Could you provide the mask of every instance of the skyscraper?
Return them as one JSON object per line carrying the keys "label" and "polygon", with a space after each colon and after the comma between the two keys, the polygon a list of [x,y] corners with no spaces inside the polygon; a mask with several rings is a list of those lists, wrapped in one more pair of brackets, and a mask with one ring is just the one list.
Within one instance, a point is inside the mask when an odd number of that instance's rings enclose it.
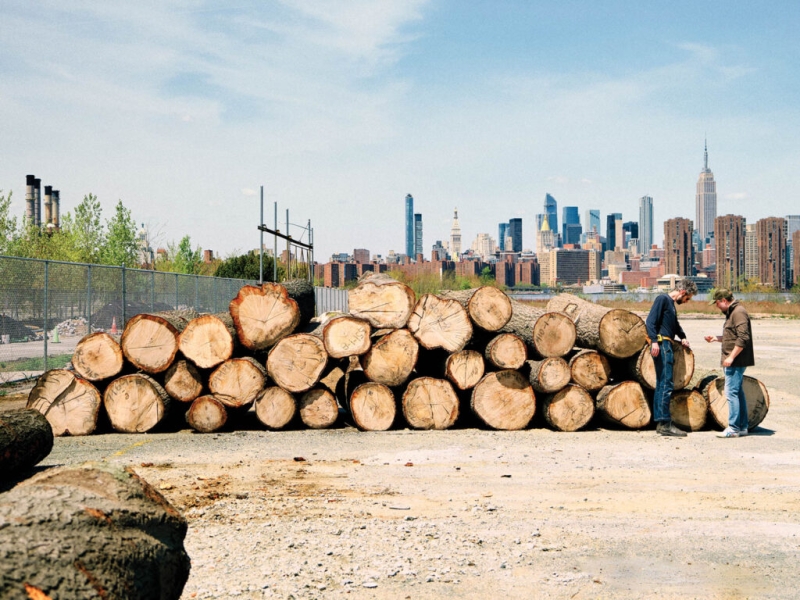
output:
{"label": "skyscraper", "polygon": [[616,222],[622,220],[622,213],[612,213],[607,216],[607,220],[606,239],[607,243],[606,248],[610,251],[614,251],[617,247],[621,247],[621,243],[616,237],[616,231],[617,229]]}
{"label": "skyscraper", "polygon": [[413,258],[415,249],[414,236],[414,212],[413,205],[414,201],[413,196],[409,193],[405,198],[405,252],[407,256]]}
{"label": "skyscraper", "polygon": [[450,243],[450,250],[453,260],[457,260],[461,253],[461,232],[460,225],[458,220],[457,207],[454,210],[454,218],[451,230]]}
{"label": "skyscraper", "polygon": [[786,278],[785,258],[786,254],[785,219],[781,218],[771,217],[757,221],[756,225],[759,254],[759,277],[762,284],[770,285],[779,290],[786,289]]}
{"label": "skyscraper", "polygon": [[786,279],[787,283],[787,287],[792,287],[796,277],[793,258],[794,248],[794,232],[800,230],[800,215],[788,215],[785,217],[786,225],[785,237],[787,246],[787,257],[786,261],[787,269],[787,275]]}
{"label": "skyscraper", "polygon": [[708,159],[707,144],[706,142],[704,154],[704,167],[700,174],[696,188],[696,225],[701,246],[705,246],[708,240],[714,233],[714,221],[717,215],[717,205],[716,186],[713,174],[708,167]]}
{"label": "skyscraper", "polygon": [[688,219],[677,217],[664,222],[664,257],[666,274],[676,274],[682,276],[693,276],[694,250],[692,240],[693,222]]}
{"label": "skyscraper", "polygon": [[746,274],[746,221],[743,216],[733,215],[725,215],[716,218],[714,224],[714,239],[716,250],[716,287],[730,289],[735,291],[739,289],[740,278]]}
{"label": "skyscraper", "polygon": [[555,233],[559,232],[557,213],[557,200],[547,192],[544,204],[544,212],[548,217],[548,222],[550,229]]}
{"label": "skyscraper", "polygon": [[758,281],[758,254],[757,233],[755,224],[747,224],[745,230],[745,276],[747,280]]}
{"label": "skyscraper", "polygon": [[595,209],[589,209],[585,211],[584,233],[590,233],[594,231],[600,234],[600,211]]}
{"label": "skyscraper", "polygon": [[645,257],[649,256],[650,251],[653,241],[653,198],[648,196],[642,196],[639,201],[639,211],[638,234],[640,253]]}
{"label": "skyscraper", "polygon": [[498,247],[500,251],[505,251],[505,241],[507,234],[508,226],[508,222],[498,224]]}
{"label": "skyscraper", "polygon": [[506,251],[517,252],[522,252],[522,218],[512,218],[509,222],[508,232],[507,235],[512,239],[512,248],[506,248]]}
{"label": "skyscraper", "polygon": [[625,241],[624,247],[628,248],[627,239],[639,239],[639,227],[637,222],[630,221],[622,223],[622,230]]}
{"label": "skyscraper", "polygon": [[581,227],[578,207],[574,206],[568,206],[562,208],[562,240],[564,244],[580,244]]}
{"label": "skyscraper", "polygon": [[423,254],[423,227],[422,214],[418,213],[414,213],[414,257],[419,254]]}

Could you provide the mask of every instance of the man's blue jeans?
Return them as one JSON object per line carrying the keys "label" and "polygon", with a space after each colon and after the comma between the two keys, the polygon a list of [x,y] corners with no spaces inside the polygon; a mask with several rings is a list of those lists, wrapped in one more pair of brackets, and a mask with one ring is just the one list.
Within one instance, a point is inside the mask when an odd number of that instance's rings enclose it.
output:
{"label": "man's blue jeans", "polygon": [[657,422],[667,422],[671,421],[669,406],[674,387],[673,378],[674,356],[672,348],[672,342],[665,340],[660,343],[660,351],[658,356],[654,358],[654,363],[656,374],[656,385],[653,402],[654,414],[654,420]]}
{"label": "man's blue jeans", "polygon": [[748,429],[748,411],[743,386],[743,378],[746,367],[724,367],[725,383],[724,392],[728,401],[729,409],[729,427],[736,432]]}

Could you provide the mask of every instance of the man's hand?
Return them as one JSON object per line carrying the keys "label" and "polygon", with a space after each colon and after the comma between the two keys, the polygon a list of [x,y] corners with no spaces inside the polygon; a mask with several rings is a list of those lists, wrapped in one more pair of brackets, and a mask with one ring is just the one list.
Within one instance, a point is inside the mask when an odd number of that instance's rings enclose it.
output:
{"label": "man's hand", "polygon": [[689,348],[690,346],[690,344],[688,340],[683,338],[681,342],[684,347]]}
{"label": "man's hand", "polygon": [[658,357],[660,350],[659,344],[657,342],[653,342],[651,345],[651,356],[655,358],[656,357]]}
{"label": "man's hand", "polygon": [[733,363],[733,357],[729,356],[723,361],[722,365],[725,367],[731,367]]}

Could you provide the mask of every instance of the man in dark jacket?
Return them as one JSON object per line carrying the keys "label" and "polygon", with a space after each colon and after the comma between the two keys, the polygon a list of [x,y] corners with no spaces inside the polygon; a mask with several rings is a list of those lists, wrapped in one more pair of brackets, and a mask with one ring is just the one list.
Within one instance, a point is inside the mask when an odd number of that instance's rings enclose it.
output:
{"label": "man in dark jacket", "polygon": [[657,424],[657,433],[664,436],[685,437],[686,433],[676,427],[672,422],[669,407],[674,385],[673,378],[674,357],[671,343],[679,337],[683,346],[690,347],[683,330],[678,321],[676,305],[688,302],[697,292],[697,286],[691,280],[681,280],[676,282],[675,288],[667,294],[660,294],[655,300],[645,323],[648,337],[651,345],[651,354],[653,358],[656,372],[656,386],[653,403],[655,420]]}
{"label": "man in dark jacket", "polygon": [[742,437],[748,435],[748,413],[745,395],[742,385],[746,367],[754,365],[754,358],[751,323],[748,313],[728,289],[716,289],[709,304],[714,304],[726,317],[722,336],[704,336],[707,342],[722,342],[721,354],[725,377],[725,393],[729,406],[729,426],[717,437],[730,438]]}

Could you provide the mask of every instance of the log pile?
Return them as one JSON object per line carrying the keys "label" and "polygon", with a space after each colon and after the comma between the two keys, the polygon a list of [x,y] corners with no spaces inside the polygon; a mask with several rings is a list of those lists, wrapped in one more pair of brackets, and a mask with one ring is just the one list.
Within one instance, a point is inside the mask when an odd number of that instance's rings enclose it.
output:
{"label": "log pile", "polygon": [[[655,370],[641,317],[627,310],[605,308],[567,293],[552,297],[545,310],[512,300],[498,288],[489,287],[416,296],[408,286],[383,274],[367,273],[349,293],[349,313],[328,313],[314,319],[313,288],[305,281],[242,287],[230,303],[228,313],[200,315],[186,310],[136,315],[125,326],[120,342],[105,334],[92,334],[79,342],[73,361],[74,370],[52,370],[43,375],[29,397],[28,406],[45,414],[56,435],[85,435],[96,431],[99,422],[121,432],[144,432],[188,425],[200,433],[235,427],[245,418],[273,430],[289,427],[328,428],[345,419],[364,431],[383,431],[399,425],[417,429],[447,429],[459,424],[481,424],[499,430],[519,430],[538,422],[558,431],[574,432],[594,424],[631,429],[651,427]],[[698,379],[692,351],[676,343],[672,412],[675,423],[688,430],[727,425],[727,409],[718,372]],[[765,417],[770,400],[762,382],[744,378],[753,428]]]}

